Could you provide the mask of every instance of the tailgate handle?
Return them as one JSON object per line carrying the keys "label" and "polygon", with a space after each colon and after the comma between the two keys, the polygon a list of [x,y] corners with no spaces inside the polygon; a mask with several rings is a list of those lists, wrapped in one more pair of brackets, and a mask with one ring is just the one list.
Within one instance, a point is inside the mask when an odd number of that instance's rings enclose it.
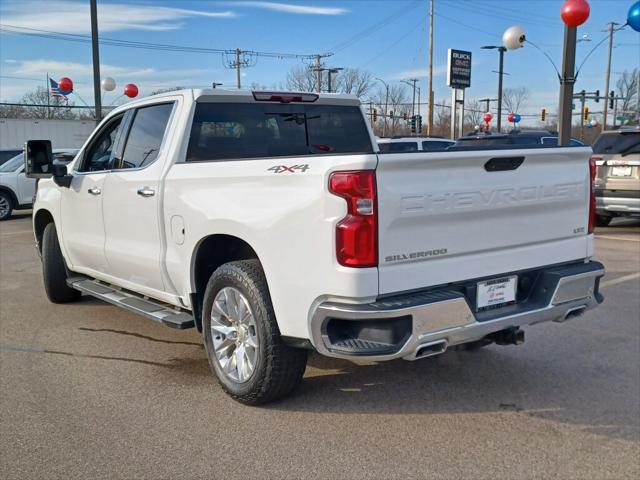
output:
{"label": "tailgate handle", "polygon": [[492,158],[486,162],[484,166],[486,171],[490,172],[515,170],[524,162],[525,158],[524,156],[518,156],[516,157],[498,157]]}

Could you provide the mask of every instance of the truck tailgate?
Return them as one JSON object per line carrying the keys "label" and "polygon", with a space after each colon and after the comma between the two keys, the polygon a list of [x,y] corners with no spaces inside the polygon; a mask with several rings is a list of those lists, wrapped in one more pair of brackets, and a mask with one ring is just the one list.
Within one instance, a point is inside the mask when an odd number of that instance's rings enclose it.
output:
{"label": "truck tailgate", "polygon": [[590,187],[589,166],[590,148],[563,148],[405,153],[380,155],[377,169],[379,242],[379,292],[383,294],[417,289],[585,258],[591,254],[592,237],[587,235]]}

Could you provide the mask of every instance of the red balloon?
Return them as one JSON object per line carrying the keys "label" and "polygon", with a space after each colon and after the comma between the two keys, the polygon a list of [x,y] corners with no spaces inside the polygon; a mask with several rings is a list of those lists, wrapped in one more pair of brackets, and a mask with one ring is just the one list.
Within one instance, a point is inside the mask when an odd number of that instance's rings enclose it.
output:
{"label": "red balloon", "polygon": [[139,92],[138,87],[134,84],[131,83],[124,86],[124,95],[130,98],[133,98],[137,96]]}
{"label": "red balloon", "polygon": [[491,113],[487,112],[483,117],[485,122],[488,123],[492,120],[493,117]]}
{"label": "red balloon", "polygon": [[62,91],[71,93],[73,90],[73,83],[71,79],[67,77],[62,77],[58,82],[59,87]]}
{"label": "red balloon", "polygon": [[573,27],[577,27],[585,23],[589,16],[590,12],[590,6],[586,0],[566,0],[561,9],[561,20],[567,25]]}
{"label": "red balloon", "polygon": [[515,118],[515,114],[513,113],[509,113],[507,118],[509,122],[514,122]]}

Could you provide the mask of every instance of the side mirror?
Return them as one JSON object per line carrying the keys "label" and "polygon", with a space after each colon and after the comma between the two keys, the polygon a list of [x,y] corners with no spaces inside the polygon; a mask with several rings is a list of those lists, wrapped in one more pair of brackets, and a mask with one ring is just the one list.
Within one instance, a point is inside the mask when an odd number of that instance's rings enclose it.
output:
{"label": "side mirror", "polygon": [[28,178],[50,178],[53,173],[52,169],[53,165],[53,156],[52,152],[51,141],[47,140],[30,140],[25,143],[24,151],[25,173]]}

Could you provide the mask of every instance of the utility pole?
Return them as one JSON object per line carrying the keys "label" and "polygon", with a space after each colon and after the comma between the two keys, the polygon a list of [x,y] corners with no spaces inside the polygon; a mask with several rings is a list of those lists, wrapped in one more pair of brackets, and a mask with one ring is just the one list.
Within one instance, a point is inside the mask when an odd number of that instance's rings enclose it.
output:
{"label": "utility pole", "polygon": [[322,56],[318,53],[316,56],[316,67],[315,65],[316,79],[317,87],[316,89],[319,94],[321,91],[322,69],[321,60]]}
{"label": "utility pole", "polygon": [[485,112],[490,112],[490,102],[495,102],[499,99],[483,98],[485,99],[479,99],[480,102],[484,102],[486,103],[486,107]]}
{"label": "utility pole", "polygon": [[429,13],[429,55],[428,78],[428,113],[427,132],[427,136],[431,136],[433,132],[433,118],[434,114],[433,101],[433,42],[434,16],[434,0],[430,0]]}
{"label": "utility pole", "polygon": [[240,59],[242,52],[239,48],[237,48],[235,54],[236,55],[235,64],[237,76],[237,88],[241,90],[241,64]]}
{"label": "utility pole", "polygon": [[97,0],[90,0],[90,19],[91,29],[92,49],[93,71],[94,94],[95,116],[96,124],[100,123],[102,110],[101,101],[100,71],[99,52],[98,31],[97,8]]}
{"label": "utility pole", "polygon": [[[608,54],[607,68],[606,73],[605,82],[605,94],[608,96],[610,92],[609,88],[610,84],[611,61],[612,57],[613,38],[613,34],[615,30],[615,26],[618,25],[616,22],[608,22],[609,27],[608,31],[609,35]],[[608,102],[608,97],[604,103],[603,112],[602,130],[606,130],[607,126]]]}

